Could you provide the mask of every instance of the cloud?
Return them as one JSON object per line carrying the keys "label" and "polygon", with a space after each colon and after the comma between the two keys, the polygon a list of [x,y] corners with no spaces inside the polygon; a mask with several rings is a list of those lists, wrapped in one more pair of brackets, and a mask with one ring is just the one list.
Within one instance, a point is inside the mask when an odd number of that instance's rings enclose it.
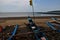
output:
{"label": "cloud", "polygon": [[0,0],[0,4],[5,5],[11,4],[12,6],[12,4],[17,5],[25,5],[26,3],[26,6],[29,2],[29,0]]}
{"label": "cloud", "polygon": [[14,12],[18,11],[21,12],[25,11],[23,12],[31,11],[31,8],[29,4],[29,0],[0,0],[0,9],[1,7],[0,12],[2,9],[2,12],[6,12],[4,11],[8,12],[9,10],[9,12],[14,11],[12,12],[16,11]]}
{"label": "cloud", "polygon": [[[0,12],[32,12],[32,8],[29,4],[29,0],[0,0]],[[60,0],[33,0],[34,6],[34,11],[37,12],[44,11],[53,10],[58,9],[56,10],[60,9]]]}

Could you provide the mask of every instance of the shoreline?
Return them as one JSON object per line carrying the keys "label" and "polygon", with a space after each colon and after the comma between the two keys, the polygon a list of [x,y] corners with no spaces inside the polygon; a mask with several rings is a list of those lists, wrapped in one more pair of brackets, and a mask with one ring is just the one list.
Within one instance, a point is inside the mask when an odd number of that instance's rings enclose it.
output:
{"label": "shoreline", "polygon": [[[0,19],[27,19],[29,17],[0,17]],[[33,18],[49,18],[53,17],[60,18],[60,16],[38,16],[36,17],[30,17]]]}

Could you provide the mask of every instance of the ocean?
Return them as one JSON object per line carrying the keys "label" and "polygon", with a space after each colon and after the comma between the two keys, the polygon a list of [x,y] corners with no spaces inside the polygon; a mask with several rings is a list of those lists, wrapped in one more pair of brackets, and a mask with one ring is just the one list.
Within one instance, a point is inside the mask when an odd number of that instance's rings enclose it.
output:
{"label": "ocean", "polygon": [[[0,17],[23,17],[32,16],[33,18],[33,13],[31,12],[2,12],[4,13],[0,13]],[[45,14],[40,12],[35,12],[34,15],[36,17],[40,16],[38,17],[43,16],[60,16],[59,14]]]}

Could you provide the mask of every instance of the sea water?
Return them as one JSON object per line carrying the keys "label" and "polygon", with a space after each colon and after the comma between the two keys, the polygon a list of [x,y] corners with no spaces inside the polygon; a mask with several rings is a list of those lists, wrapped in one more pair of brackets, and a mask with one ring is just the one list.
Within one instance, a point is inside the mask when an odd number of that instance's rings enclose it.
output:
{"label": "sea water", "polygon": [[[33,12],[2,12],[4,13],[0,13],[0,17],[22,17],[33,16]],[[38,17],[39,16],[60,16],[60,15],[56,14],[48,14],[50,13],[46,14],[40,12],[36,12],[35,11],[34,16]]]}

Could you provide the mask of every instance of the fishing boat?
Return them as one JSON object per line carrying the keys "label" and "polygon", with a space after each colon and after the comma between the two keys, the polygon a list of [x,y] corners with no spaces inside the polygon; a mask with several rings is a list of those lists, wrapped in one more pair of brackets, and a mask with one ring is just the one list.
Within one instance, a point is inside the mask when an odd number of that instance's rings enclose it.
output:
{"label": "fishing boat", "polygon": [[[60,21],[58,19],[60,19],[60,16],[59,13],[60,13],[60,11],[57,11],[58,12],[58,14],[56,12],[52,12],[52,11],[51,12],[36,12],[34,10],[35,7],[34,7],[35,5],[34,5],[33,0],[30,0],[29,3],[30,3],[30,6],[32,8],[32,12],[12,12],[10,13],[10,12],[6,12],[5,14],[4,12],[0,13],[0,40],[60,40]],[[8,6],[7,9],[8,9]],[[25,8],[24,11],[25,11]],[[57,19],[57,18],[59,18]],[[8,2],[9,3],[9,2]],[[15,2],[14,3],[15,3]],[[7,3],[6,3],[7,4]],[[25,4],[24,5],[25,5]],[[39,4],[40,5],[40,4]],[[14,7],[15,7],[15,6]],[[3,8],[3,7],[2,7]],[[13,8],[12,8],[13,9]],[[28,11],[28,10],[27,10]],[[52,20],[52,21],[51,21]]]}

